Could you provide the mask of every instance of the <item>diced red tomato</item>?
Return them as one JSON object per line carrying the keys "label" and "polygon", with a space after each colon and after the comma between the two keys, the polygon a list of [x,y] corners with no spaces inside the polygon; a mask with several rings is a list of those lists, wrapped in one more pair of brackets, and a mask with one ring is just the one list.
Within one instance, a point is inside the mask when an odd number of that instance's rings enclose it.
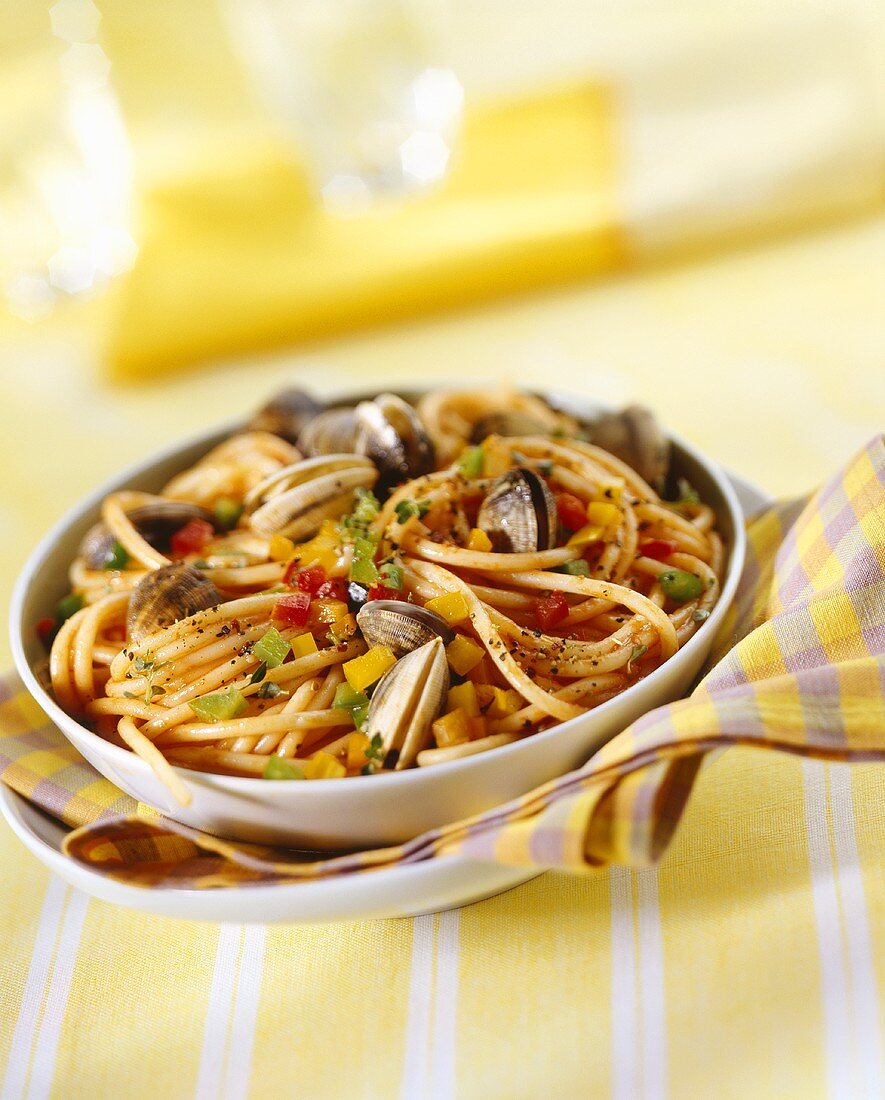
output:
{"label": "diced red tomato", "polygon": [[342,578],[332,578],[324,581],[319,587],[316,592],[317,597],[321,598],[334,599],[347,602],[348,596],[348,590],[346,581]]}
{"label": "diced red tomato", "polygon": [[564,525],[572,531],[578,531],[588,523],[586,507],[579,498],[569,493],[562,493],[557,495],[556,501],[559,518]]}
{"label": "diced red tomato", "polygon": [[369,588],[366,599],[366,603],[373,600],[399,600],[403,598],[400,590],[389,588],[379,583],[375,583]]}
{"label": "diced red tomato", "polygon": [[52,618],[42,618],[35,625],[36,632],[43,642],[47,642],[55,630],[57,626],[56,620]]}
{"label": "diced red tomato", "polygon": [[326,573],[322,566],[317,565],[297,570],[294,578],[296,586],[303,591],[315,595],[318,591],[326,582]]}
{"label": "diced red tomato", "polygon": [[215,534],[213,526],[207,521],[200,519],[195,519],[190,521],[171,536],[170,545],[173,555],[184,556],[202,551],[212,540]]}
{"label": "diced red tomato", "polygon": [[554,627],[565,619],[569,612],[569,604],[564,594],[560,592],[553,592],[548,596],[538,601],[535,607],[534,612],[537,623],[542,630],[546,631]]}
{"label": "diced red tomato", "polygon": [[310,613],[311,597],[309,593],[297,590],[290,595],[281,596],[276,602],[272,615],[274,622],[279,623],[285,626],[302,627],[307,624]]}
{"label": "diced red tomato", "polygon": [[639,553],[647,557],[660,561],[665,561],[677,550],[678,545],[675,541],[664,539],[652,539],[643,541],[638,545]]}

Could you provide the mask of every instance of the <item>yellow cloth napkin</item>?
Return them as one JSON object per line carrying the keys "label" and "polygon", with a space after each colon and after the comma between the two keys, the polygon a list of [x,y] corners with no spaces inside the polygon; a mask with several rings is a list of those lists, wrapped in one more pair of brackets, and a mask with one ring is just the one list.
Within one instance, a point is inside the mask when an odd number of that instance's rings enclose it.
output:
{"label": "yellow cloth napkin", "polygon": [[147,195],[138,263],[123,288],[107,351],[110,370],[118,378],[141,379],[190,362],[416,315],[611,268],[623,258],[624,246],[615,209],[612,97],[603,86],[588,85],[468,111],[452,170],[441,189],[355,218],[342,218],[322,210],[288,149],[275,145],[226,149],[224,161],[206,165],[200,174],[167,185]]}
{"label": "yellow cloth napkin", "polygon": [[142,812],[85,764],[13,681],[7,680],[0,718],[0,776],[14,788],[76,829],[65,840],[68,855],[105,874],[146,886],[234,886],[244,881],[270,882],[363,872],[385,865],[458,855],[498,862],[580,871],[610,863],[643,865],[661,857],[678,823],[705,753],[737,743],[832,760],[858,761],[885,760],[885,437],[877,437],[809,501],[773,507],[750,525],[751,556],[711,671],[691,697],[648,713],[602,748],[584,767],[494,811],[434,831],[401,846],[325,858],[225,841]]}

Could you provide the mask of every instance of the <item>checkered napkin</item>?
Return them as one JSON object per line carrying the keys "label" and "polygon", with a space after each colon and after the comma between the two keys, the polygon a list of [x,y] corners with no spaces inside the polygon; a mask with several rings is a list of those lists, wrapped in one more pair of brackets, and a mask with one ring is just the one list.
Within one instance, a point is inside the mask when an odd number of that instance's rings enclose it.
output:
{"label": "checkered napkin", "polygon": [[0,775],[8,785],[72,828],[65,843],[66,854],[95,870],[144,887],[215,887],[319,877],[455,855],[505,863],[580,871],[610,863],[644,865],[660,858],[677,826],[705,753],[737,744],[839,761],[885,761],[885,437],[878,437],[809,500],[773,507],[749,524],[750,555],[734,607],[717,643],[708,674],[690,697],[648,713],[602,748],[585,766],[493,811],[432,831],[401,846],[318,859],[289,851],[223,841],[164,819],[125,796],[84,762],[12,677],[3,682],[0,698]]}

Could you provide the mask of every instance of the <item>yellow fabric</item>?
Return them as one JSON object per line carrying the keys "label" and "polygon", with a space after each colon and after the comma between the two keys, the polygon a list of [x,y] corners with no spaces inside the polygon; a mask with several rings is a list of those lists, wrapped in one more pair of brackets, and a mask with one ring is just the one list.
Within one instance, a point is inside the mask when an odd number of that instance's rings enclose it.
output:
{"label": "yellow fabric", "polygon": [[245,148],[207,165],[196,175],[155,190],[146,198],[140,257],[123,290],[107,353],[110,368],[117,377],[139,379],[200,359],[397,320],[611,268],[624,259],[624,241],[615,212],[615,162],[611,93],[602,86],[590,85],[468,111],[453,168],[441,190],[358,218],[343,218],[322,210],[288,150],[275,144]]}

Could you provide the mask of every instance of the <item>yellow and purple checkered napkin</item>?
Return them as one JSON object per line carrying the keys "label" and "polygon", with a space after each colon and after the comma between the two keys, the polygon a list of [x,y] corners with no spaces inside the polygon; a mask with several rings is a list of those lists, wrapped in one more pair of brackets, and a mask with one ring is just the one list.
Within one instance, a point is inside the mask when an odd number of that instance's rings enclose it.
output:
{"label": "yellow and purple checkered napkin", "polygon": [[490,861],[580,871],[607,863],[644,864],[660,858],[677,825],[706,752],[738,744],[842,761],[885,760],[885,437],[877,437],[809,501],[776,506],[750,523],[750,560],[709,672],[691,697],[648,713],[601,749],[584,767],[486,814],[439,829],[398,847],[311,860],[298,853],[227,842],[146,813],[88,766],[23,691],[17,680],[7,679],[0,702],[0,774],[5,782],[72,828],[66,842],[66,854],[96,870],[141,886],[232,886],[246,881],[269,882],[360,872],[390,864],[459,855]]}

